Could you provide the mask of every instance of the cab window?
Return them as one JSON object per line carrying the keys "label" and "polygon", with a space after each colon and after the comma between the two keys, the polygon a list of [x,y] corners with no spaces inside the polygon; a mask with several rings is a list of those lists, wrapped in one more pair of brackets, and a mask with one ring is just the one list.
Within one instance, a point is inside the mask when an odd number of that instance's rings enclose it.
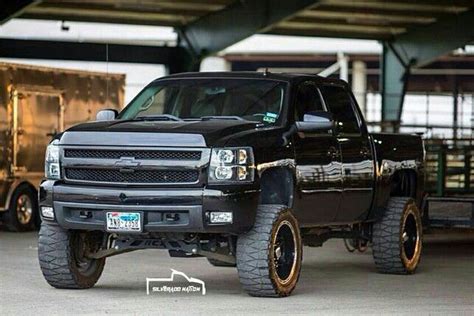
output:
{"label": "cab window", "polygon": [[313,82],[304,82],[299,86],[296,97],[295,108],[295,117],[296,121],[304,121],[304,114],[309,114],[312,112],[325,111],[318,89]]}
{"label": "cab window", "polygon": [[350,94],[342,87],[325,85],[320,88],[323,97],[328,110],[332,113],[333,117],[336,122],[336,127],[337,133],[341,135],[346,134],[360,134],[360,129],[359,122],[355,114]]}

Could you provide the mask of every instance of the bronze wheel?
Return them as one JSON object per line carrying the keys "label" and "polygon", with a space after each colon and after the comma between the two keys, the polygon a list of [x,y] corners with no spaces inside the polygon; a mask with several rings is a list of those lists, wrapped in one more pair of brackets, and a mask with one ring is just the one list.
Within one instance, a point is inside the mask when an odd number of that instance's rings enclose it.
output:
{"label": "bronze wheel", "polygon": [[422,223],[420,213],[413,199],[401,197],[395,197],[390,199],[384,214],[382,218],[373,225],[373,256],[378,271],[382,273],[403,274],[409,274],[414,273],[420,261],[422,249]]}
{"label": "bronze wheel", "polygon": [[401,257],[403,261],[404,265],[409,273],[414,272],[417,266],[420,259],[422,245],[421,236],[422,227],[421,226],[421,218],[419,218],[419,213],[416,204],[412,203],[407,206],[402,223],[403,223],[401,231],[400,242],[402,244],[401,249]]}
{"label": "bronze wheel", "polygon": [[302,257],[302,244],[298,222],[287,207],[280,205],[261,205],[258,210],[255,224],[251,231],[238,237],[236,259],[240,281],[245,291],[251,296],[275,297],[288,296],[295,289],[300,273]]}
{"label": "bronze wheel", "polygon": [[5,219],[4,219],[7,229],[14,231],[25,231],[34,229],[38,216],[37,198],[35,190],[27,184],[20,184],[15,190],[11,197],[11,202],[8,210],[5,214]]}
{"label": "bronze wheel", "polygon": [[23,225],[26,225],[30,223],[32,219],[33,213],[33,202],[28,194],[22,194],[17,198],[16,205],[16,211],[18,222]]}
{"label": "bronze wheel", "polygon": [[272,272],[276,281],[280,287],[284,287],[292,281],[296,272],[298,253],[295,226],[287,220],[283,220],[278,225],[274,234],[273,233],[272,248],[270,254],[273,265],[271,267]]}

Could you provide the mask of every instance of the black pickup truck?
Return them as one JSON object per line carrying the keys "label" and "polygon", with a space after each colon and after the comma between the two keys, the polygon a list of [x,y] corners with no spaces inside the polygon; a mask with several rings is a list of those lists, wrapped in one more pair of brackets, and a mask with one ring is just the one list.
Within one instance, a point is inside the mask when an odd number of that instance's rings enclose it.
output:
{"label": "black pickup truck", "polygon": [[381,273],[412,274],[419,263],[422,245],[422,232],[419,208],[423,190],[424,154],[422,139],[417,135],[370,134],[352,93],[345,82],[312,75],[230,72],[226,73],[188,73],[169,76],[155,80],[142,91],[119,113],[112,110],[99,111],[96,122],[78,125],[57,136],[47,148],[45,172],[47,177],[41,184],[39,201],[42,224],[39,236],[39,261],[44,276],[49,284],[58,288],[91,288],[100,277],[107,257],[139,249],[152,248],[168,249],[171,256],[188,257],[204,256],[215,266],[236,266],[242,286],[252,296],[288,296],[295,288],[301,270],[303,245],[320,246],[329,238],[345,238],[358,247],[371,246],[376,267]]}

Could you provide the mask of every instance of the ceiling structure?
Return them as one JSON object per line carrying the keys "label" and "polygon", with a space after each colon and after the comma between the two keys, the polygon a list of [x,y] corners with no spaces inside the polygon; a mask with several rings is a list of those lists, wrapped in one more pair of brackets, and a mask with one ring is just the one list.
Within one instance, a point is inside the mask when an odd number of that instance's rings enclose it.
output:
{"label": "ceiling structure", "polygon": [[[474,0],[42,0],[0,1],[0,25],[13,18],[129,24],[167,26],[174,27],[178,34],[178,47],[164,47],[153,52],[142,46],[115,45],[112,49],[116,60],[138,62],[151,59],[168,65],[170,73],[197,69],[202,58],[214,54],[235,43],[257,33],[302,36],[367,39],[379,40],[384,46],[381,62],[380,89],[382,96],[382,120],[399,122],[409,78],[413,70],[422,67],[437,58],[474,41]],[[76,51],[90,47],[87,60],[102,60],[110,47],[95,43],[76,43],[72,45],[63,42],[33,41],[13,39],[0,39],[0,57],[32,58],[36,56],[50,58],[49,50],[61,50],[53,57],[84,58]]]}
{"label": "ceiling structure", "polygon": [[[321,0],[300,11],[293,14],[287,18],[263,29],[263,33],[290,35],[338,37],[385,40],[407,32],[412,28],[432,24],[441,19],[468,11],[474,7],[474,1],[468,0],[423,0],[419,1],[407,0]],[[181,28],[207,15],[224,9],[236,1],[233,0],[79,0],[47,0],[43,1],[18,1],[26,3],[31,2],[15,17],[37,19],[95,22],[166,26]]]}

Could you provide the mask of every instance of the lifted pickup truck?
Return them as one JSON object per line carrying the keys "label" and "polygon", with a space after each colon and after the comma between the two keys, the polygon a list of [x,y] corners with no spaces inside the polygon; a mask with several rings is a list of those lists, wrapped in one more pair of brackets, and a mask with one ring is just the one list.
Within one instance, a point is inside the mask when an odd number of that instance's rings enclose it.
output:
{"label": "lifted pickup truck", "polygon": [[345,238],[362,247],[371,244],[376,267],[381,273],[412,274],[419,263],[422,246],[422,231],[419,208],[423,189],[424,153],[421,137],[414,135],[369,134],[362,115],[346,82],[311,75],[231,72],[227,73],[191,73],[168,76],[154,81],[135,97],[123,111],[104,110],[98,113],[97,121],[76,126],[57,136],[47,148],[45,178],[41,185],[39,199],[42,221],[39,240],[39,260],[43,274],[49,284],[58,288],[91,288],[100,277],[107,257],[139,249],[152,248],[168,249],[171,256],[189,257],[204,256],[215,266],[236,266],[243,289],[252,296],[287,296],[294,290],[300,274],[303,246],[320,246],[329,238]]}

